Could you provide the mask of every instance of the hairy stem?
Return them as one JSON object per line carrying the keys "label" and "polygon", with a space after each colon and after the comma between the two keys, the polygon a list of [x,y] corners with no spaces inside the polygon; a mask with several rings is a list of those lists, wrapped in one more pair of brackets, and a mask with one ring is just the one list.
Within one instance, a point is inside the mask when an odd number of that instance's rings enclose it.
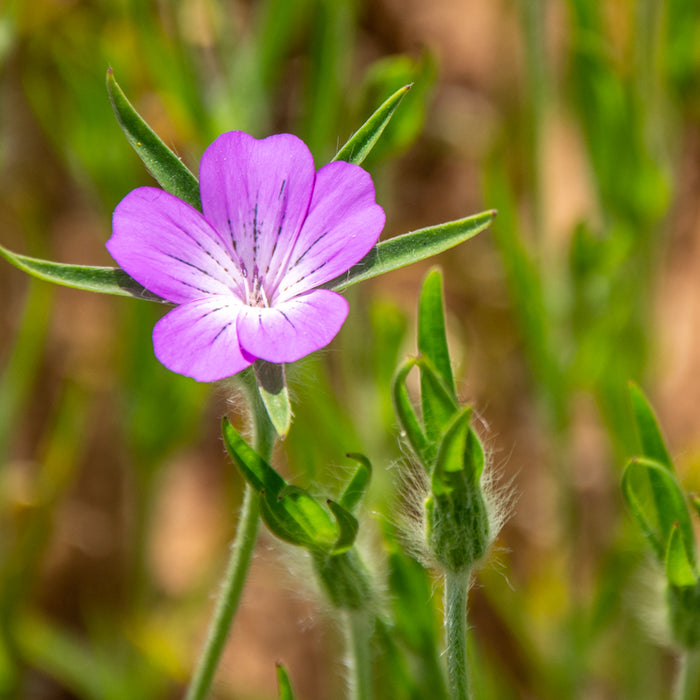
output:
{"label": "hairy stem", "polygon": [[[259,505],[258,494],[246,483],[238,526],[230,557],[206,640],[184,700],[204,700],[208,697],[210,688],[238,608],[254,551],[258,532],[259,514]],[[256,451],[265,459],[269,460],[275,443],[276,435],[261,399],[252,373],[246,372],[242,378],[250,403],[254,429],[254,443]]]}
{"label": "hairy stem", "polygon": [[467,628],[467,601],[470,573],[461,573],[447,572],[445,578],[445,633],[446,655],[449,691],[451,700],[466,700],[470,697],[467,667],[466,636]]}
{"label": "hairy stem", "polygon": [[348,697],[352,700],[371,700],[373,695],[372,688],[370,642],[373,625],[373,617],[364,610],[345,612],[346,642],[347,648],[346,655],[349,677],[349,690]]}

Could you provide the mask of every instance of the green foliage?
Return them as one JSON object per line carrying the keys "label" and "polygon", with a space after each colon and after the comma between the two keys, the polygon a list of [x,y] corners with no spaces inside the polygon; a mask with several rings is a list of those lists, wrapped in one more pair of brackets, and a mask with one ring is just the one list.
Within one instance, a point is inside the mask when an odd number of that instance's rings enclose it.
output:
{"label": "green foliage", "polygon": [[364,161],[379,140],[393,116],[394,112],[412,85],[405,85],[398,90],[381,105],[363,125],[352,136],[333,158],[333,160],[341,160],[359,165]]}
{"label": "green foliage", "polygon": [[627,465],[623,474],[622,487],[626,502],[658,560],[664,567],[667,583],[668,617],[673,640],[688,650],[700,647],[700,575],[697,564],[697,553],[694,532],[686,497],[676,478],[675,471],[655,416],[649,403],[637,385],[630,383],[630,395],[644,457],[632,459]]}
{"label": "green foliage", "polygon": [[278,684],[279,700],[294,700],[294,694],[288,674],[284,666],[278,663],[276,669]]}
{"label": "green foliage", "polygon": [[107,90],[116,118],[128,141],[150,173],[166,192],[178,197],[197,209],[201,209],[198,180],[182,162],[163,142],[136,111],[126,97],[114,77],[112,69],[107,72]]}
{"label": "green foliage", "polygon": [[[271,532],[284,541],[306,549],[311,553],[317,574],[324,590],[335,607],[353,610],[364,608],[371,598],[371,590],[366,570],[353,546],[358,532],[358,522],[349,510],[340,503],[327,499],[326,504],[332,515],[305,489],[288,483],[244,441],[229,421],[224,419],[222,430],[225,444],[230,455],[246,480],[259,493],[261,516]],[[354,475],[341,500],[354,505],[362,496],[369,480],[368,461],[360,456],[361,469],[366,473],[365,477]]]}
{"label": "green foliage", "polygon": [[[397,370],[392,390],[397,418],[415,454],[430,477],[430,495],[425,504],[425,535],[430,554],[442,567],[451,572],[468,572],[486,552],[490,539],[489,518],[481,486],[481,478],[484,467],[484,453],[479,439],[471,425],[472,407],[460,408],[457,399],[445,329],[442,278],[438,271],[434,270],[425,277],[418,306],[418,347],[422,355],[407,361]],[[421,384],[422,423],[413,408],[406,385],[408,374],[415,367],[419,367]]]}

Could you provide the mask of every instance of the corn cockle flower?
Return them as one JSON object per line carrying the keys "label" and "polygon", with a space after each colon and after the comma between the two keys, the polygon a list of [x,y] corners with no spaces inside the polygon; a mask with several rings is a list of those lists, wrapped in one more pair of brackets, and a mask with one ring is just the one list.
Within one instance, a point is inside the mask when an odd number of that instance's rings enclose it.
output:
{"label": "corn cockle flower", "polygon": [[316,172],[311,152],[299,138],[285,133],[258,140],[242,132],[228,132],[216,139],[203,154],[199,171],[202,212],[163,190],[151,187],[138,188],[126,196],[114,210],[113,233],[106,246],[120,267],[147,289],[177,306],[157,322],[152,336],[157,359],[172,371],[203,381],[214,381],[238,373],[259,358],[275,363],[292,362],[328,344],[339,331],[349,311],[346,299],[334,291],[318,288],[358,263],[375,245],[386,220],[383,210],[375,201],[374,185],[368,173],[358,166],[340,161],[329,163]]}

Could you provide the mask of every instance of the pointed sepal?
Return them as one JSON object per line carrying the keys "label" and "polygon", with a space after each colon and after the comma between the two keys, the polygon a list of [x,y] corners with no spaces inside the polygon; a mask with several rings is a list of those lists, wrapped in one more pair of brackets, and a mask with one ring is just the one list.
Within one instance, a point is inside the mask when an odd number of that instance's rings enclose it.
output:
{"label": "pointed sepal", "polygon": [[178,197],[197,209],[201,209],[198,180],[170,148],[165,144],[138,113],[126,97],[114,77],[111,67],[107,73],[107,89],[115,116],[128,141],[146,167],[149,172],[165,191]]}

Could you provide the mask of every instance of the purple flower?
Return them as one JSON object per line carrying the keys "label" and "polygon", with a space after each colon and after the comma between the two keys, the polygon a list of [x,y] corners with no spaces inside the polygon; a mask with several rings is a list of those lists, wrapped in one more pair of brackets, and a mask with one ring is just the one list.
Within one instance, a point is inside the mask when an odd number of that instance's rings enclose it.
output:
{"label": "purple flower", "polygon": [[358,166],[339,161],[328,164],[316,172],[310,151],[299,138],[285,133],[258,140],[240,131],[222,134],[204,153],[199,167],[202,213],[174,196],[154,187],[141,187],[128,194],[114,210],[113,233],[106,246],[121,268],[146,288],[177,306],[157,322],[153,334],[155,356],[170,370],[203,381],[215,381],[238,373],[259,358],[275,363],[292,362],[328,344],[338,332],[348,313],[347,300],[331,290],[318,288],[359,262],[375,244],[385,223],[384,211],[375,201],[374,185],[368,173]]}

